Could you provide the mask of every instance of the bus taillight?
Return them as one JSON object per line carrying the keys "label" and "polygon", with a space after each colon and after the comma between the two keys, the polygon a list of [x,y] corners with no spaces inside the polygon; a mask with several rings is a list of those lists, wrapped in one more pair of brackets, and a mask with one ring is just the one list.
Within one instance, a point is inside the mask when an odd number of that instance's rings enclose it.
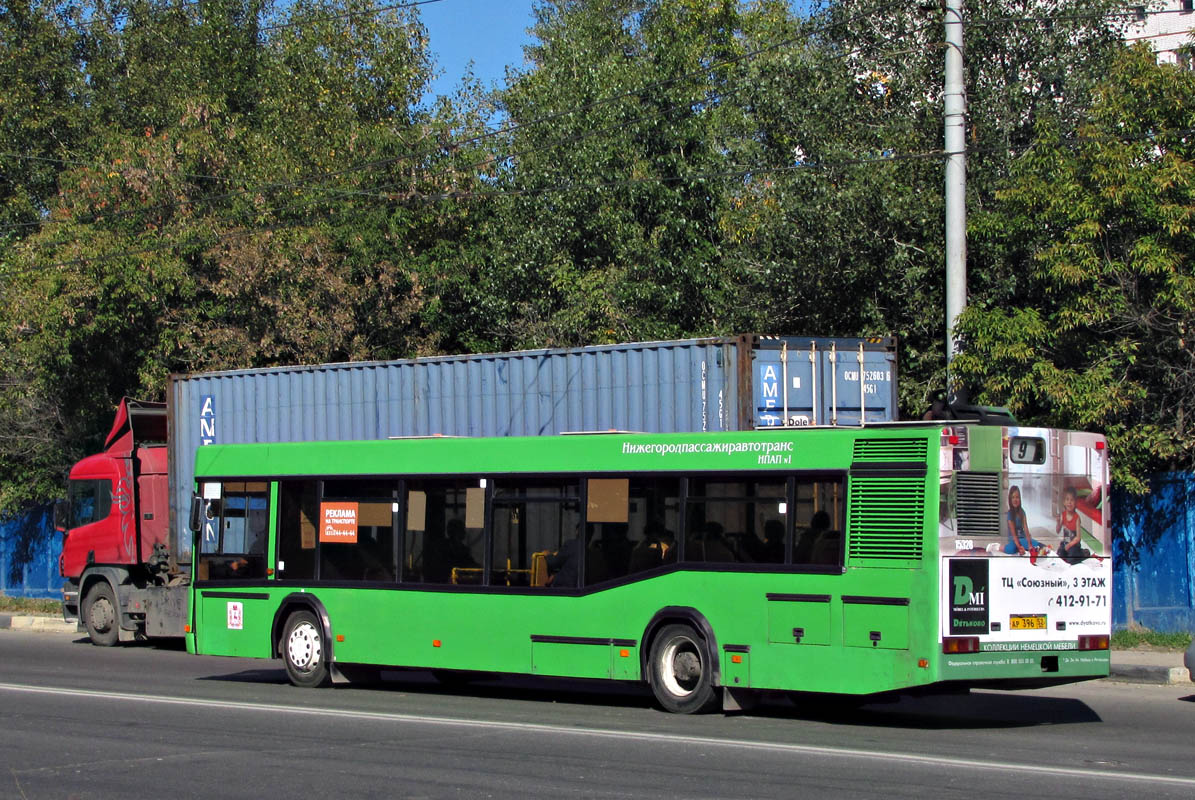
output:
{"label": "bus taillight", "polygon": [[972,653],[979,652],[979,637],[943,637],[943,654],[953,654]]}
{"label": "bus taillight", "polygon": [[1109,650],[1109,636],[1105,634],[1099,635],[1080,635],[1078,641],[1078,650]]}

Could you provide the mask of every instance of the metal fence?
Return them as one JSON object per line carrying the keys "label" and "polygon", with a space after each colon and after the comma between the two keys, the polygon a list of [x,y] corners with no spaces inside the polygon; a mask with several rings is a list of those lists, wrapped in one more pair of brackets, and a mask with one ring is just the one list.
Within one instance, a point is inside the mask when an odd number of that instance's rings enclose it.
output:
{"label": "metal fence", "polygon": [[1115,628],[1140,627],[1162,632],[1195,631],[1195,473],[1169,473],[1154,477],[1149,494],[1142,496],[1114,494],[1112,511],[1115,522],[1116,543],[1113,594],[1113,622]]}
{"label": "metal fence", "polygon": [[62,545],[62,535],[54,530],[52,522],[52,507],[47,505],[28,509],[7,520],[0,523],[0,593],[12,597],[47,598],[61,598],[62,579],[59,574],[58,561]]}

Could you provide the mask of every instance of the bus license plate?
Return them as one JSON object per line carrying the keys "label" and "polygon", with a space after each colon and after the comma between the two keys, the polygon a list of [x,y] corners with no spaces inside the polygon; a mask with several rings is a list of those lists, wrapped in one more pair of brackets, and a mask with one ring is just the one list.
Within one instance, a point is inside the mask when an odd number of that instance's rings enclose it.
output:
{"label": "bus license plate", "polygon": [[1046,616],[1039,614],[1037,615],[1010,615],[1010,630],[1027,630],[1046,629]]}

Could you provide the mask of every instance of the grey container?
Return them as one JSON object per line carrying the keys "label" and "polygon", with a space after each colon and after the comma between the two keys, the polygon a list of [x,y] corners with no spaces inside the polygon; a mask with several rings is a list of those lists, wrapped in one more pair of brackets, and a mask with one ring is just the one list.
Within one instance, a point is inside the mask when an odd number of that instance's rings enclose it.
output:
{"label": "grey container", "polygon": [[897,420],[897,359],[894,339],[779,337],[738,336],[400,360],[267,368],[172,376],[167,400],[170,449],[171,527],[179,562],[190,562],[190,536],[186,529],[197,448],[206,444],[375,439],[410,436],[518,436],[613,430],[652,432],[729,431],[788,425],[854,425]]}

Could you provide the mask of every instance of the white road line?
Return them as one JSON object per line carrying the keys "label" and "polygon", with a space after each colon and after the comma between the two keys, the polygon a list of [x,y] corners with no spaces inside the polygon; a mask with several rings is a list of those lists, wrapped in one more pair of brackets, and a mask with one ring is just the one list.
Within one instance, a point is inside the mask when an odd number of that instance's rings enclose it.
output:
{"label": "white road line", "polygon": [[[536,723],[509,722],[342,709],[333,709],[209,699],[202,699],[0,683],[0,691],[192,707],[208,710],[241,710],[310,716],[451,726],[559,735],[587,736],[675,744],[712,746],[902,763],[1006,773],[1010,770],[1009,763],[907,753],[884,752],[847,748],[694,736]],[[1153,775],[1142,773],[1018,764],[1015,771],[1047,776],[1195,787],[1195,778]]]}

